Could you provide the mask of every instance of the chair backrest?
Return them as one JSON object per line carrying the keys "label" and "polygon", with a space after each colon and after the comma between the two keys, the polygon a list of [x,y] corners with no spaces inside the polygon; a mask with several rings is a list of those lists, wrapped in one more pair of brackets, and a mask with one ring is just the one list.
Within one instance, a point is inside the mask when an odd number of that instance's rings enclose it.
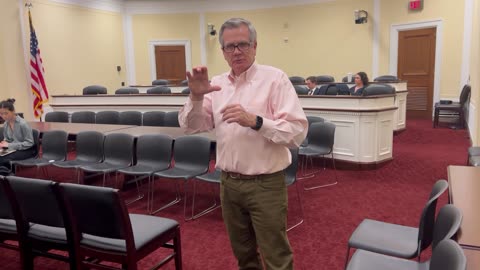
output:
{"label": "chair backrest", "polygon": [[151,111],[143,113],[143,125],[146,126],[164,126],[165,119],[165,115],[166,113],[162,111]]}
{"label": "chair backrest", "polygon": [[308,138],[309,146],[325,148],[329,150],[328,155],[333,149],[335,134],[335,124],[328,122],[317,122],[311,124],[309,128],[308,134]]}
{"label": "chair backrest", "polygon": [[316,116],[306,116],[308,123],[309,126],[314,123],[319,122],[325,122],[324,118]]}
{"label": "chair backrest", "polygon": [[374,79],[375,82],[394,82],[398,81],[398,78],[396,76],[392,75],[381,75],[383,76],[379,76]]}
{"label": "chair backrest", "polygon": [[41,145],[42,145],[42,158],[49,160],[53,160],[58,161],[65,160],[67,156],[67,152],[68,134],[66,131],[60,130],[50,130],[43,133]]}
{"label": "chair backrest", "polygon": [[297,179],[296,177],[297,173],[298,165],[298,155],[299,149],[297,148],[293,148],[295,149],[289,149],[292,158],[291,159],[291,164],[286,168],[285,173],[286,173],[285,178],[285,182],[287,186],[289,186],[295,183]]}
{"label": "chair backrest", "polygon": [[134,137],[128,134],[120,133],[114,133],[105,135],[104,146],[104,162],[117,165],[128,166],[133,163],[134,149]]}
{"label": "chair backrest", "polygon": [[420,243],[419,252],[423,251],[426,248],[432,243],[435,221],[435,216],[437,203],[438,199],[448,188],[448,182],[444,180],[438,180],[434,185],[431,192],[428,200],[426,204],[423,209],[420,219],[418,229],[419,227],[418,243]]}
{"label": "chair backrest", "polygon": [[3,136],[4,128],[3,127],[4,126],[0,127],[0,141],[3,141],[4,139],[4,134]]}
{"label": "chair backrest", "polygon": [[35,151],[34,153],[34,157],[38,157],[40,150],[40,134],[39,130],[35,129],[32,129],[32,134],[34,142],[34,146],[33,146]]}
{"label": "chair backrest", "polygon": [[76,159],[78,160],[92,162],[99,162],[103,160],[104,152],[104,136],[102,133],[95,131],[84,131],[78,133],[76,137]]}
{"label": "chair backrest", "polygon": [[[8,195],[9,200],[12,205],[17,205],[20,213],[14,213],[16,220],[20,217],[24,220],[17,220],[23,223],[23,226],[28,226],[28,223],[32,223],[56,227],[64,227],[64,222],[61,210],[54,189],[55,182],[47,180],[28,178],[13,176],[9,176],[5,178],[11,190],[6,189],[7,193],[12,192]],[[17,210],[15,206],[13,206],[13,211]]]}
{"label": "chair backrest", "polygon": [[305,78],[304,78],[300,76],[292,76],[290,77],[289,78],[289,79],[293,85],[301,84],[305,84]]}
{"label": "chair backrest", "polygon": [[371,84],[364,88],[362,95],[365,96],[380,95],[395,94],[395,88],[387,84]]}
{"label": "chair backrest", "polygon": [[309,91],[308,88],[302,85],[294,85],[295,90],[298,96],[299,95],[307,95]]}
{"label": "chair backrest", "polygon": [[318,89],[318,87],[317,85],[318,90],[316,94],[319,95],[325,95],[326,93],[326,91],[329,86],[328,84],[323,84],[325,85],[321,85]]}
{"label": "chair backrest", "polygon": [[139,90],[138,88],[128,87],[122,87],[124,88],[120,88],[115,91],[115,94],[139,94]]}
{"label": "chair backrest", "polygon": [[327,75],[321,75],[316,77],[317,83],[317,84],[326,83],[335,82],[335,80],[333,76]]}
{"label": "chair backrest", "polygon": [[170,127],[180,127],[179,121],[178,119],[178,115],[179,111],[169,111],[171,112],[166,112],[164,121],[164,125]]}
{"label": "chair backrest", "polygon": [[101,111],[96,113],[96,123],[99,124],[119,124],[119,112],[117,111]]}
{"label": "chair backrest", "polygon": [[191,91],[190,88],[186,88],[184,89],[183,89],[181,93],[184,94],[190,94]]}
{"label": "chair backrest", "polygon": [[75,236],[76,245],[79,245],[82,238],[85,234],[101,237],[116,239],[125,239],[127,248],[134,247],[132,230],[129,216],[124,202],[119,195],[118,190],[110,188],[66,183],[60,183],[59,188],[60,196],[64,203],[66,211],[72,225],[72,230]]}
{"label": "chair backrest", "polygon": [[68,112],[58,111],[52,111],[54,112],[50,112],[46,113],[45,118],[45,122],[63,122],[68,123],[69,121],[69,116]]}
{"label": "chair backrest", "polygon": [[174,155],[173,153],[176,168],[188,170],[203,171],[205,174],[208,170],[210,158],[210,147],[211,143],[209,139],[201,136],[190,135],[188,136],[182,136],[175,139],[174,146]]}
{"label": "chair backrest", "polygon": [[142,113],[138,111],[123,111],[125,112],[120,112],[119,117],[119,123],[122,125],[134,125],[141,126],[142,124]]}
{"label": "chair backrest", "polygon": [[[344,76],[342,79],[342,82],[348,82],[348,76]],[[354,76],[352,76],[350,82],[353,83],[354,81]]]}
{"label": "chair backrest", "polygon": [[4,177],[0,175],[0,219],[13,219],[14,217],[12,212],[12,208],[9,201],[7,197],[7,194],[4,188],[4,182],[6,181]]}
{"label": "chair backrest", "polygon": [[168,85],[170,84],[169,80],[163,79],[158,79],[153,81],[152,80],[152,85]]}
{"label": "chair backrest", "polygon": [[184,79],[186,80],[181,81],[180,86],[188,86],[188,79]]}
{"label": "chair backrest", "polygon": [[171,94],[171,89],[169,87],[165,86],[156,86],[158,87],[154,87],[147,90],[147,94]]}
{"label": "chair backrest", "polygon": [[143,135],[137,138],[136,149],[137,164],[141,164],[153,166],[157,167],[158,166],[168,168],[171,162],[173,139],[167,135],[157,134],[151,134],[147,135]]}
{"label": "chair backrest", "polygon": [[84,88],[83,89],[83,95],[92,95],[103,94],[107,94],[107,88],[103,86],[97,85],[91,85]]}
{"label": "chair backrest", "polygon": [[337,89],[338,91],[338,95],[349,95],[351,94],[349,88],[347,84],[336,84]]}
{"label": "chair backrest", "polygon": [[466,105],[464,104],[469,100],[471,92],[471,86],[467,84],[463,88],[460,95],[459,102],[460,103],[462,107]]}
{"label": "chair backrest", "polygon": [[452,239],[455,235],[459,229],[462,221],[462,214],[460,210],[456,207],[450,204],[445,204],[440,210],[435,221],[434,232],[433,230],[432,250],[434,250],[441,241],[445,239]]}
{"label": "chair backrest", "polygon": [[91,111],[80,111],[76,112],[73,112],[71,116],[71,122],[74,123],[95,123],[95,112]]}
{"label": "chair backrest", "polygon": [[446,239],[439,243],[436,249],[432,252],[432,256],[430,260],[429,270],[467,270],[467,261],[463,251],[461,247],[454,241],[450,239]]}
{"label": "chair backrest", "polygon": [[326,92],[325,90],[325,95],[338,95],[339,91],[336,84],[329,84],[327,87]]}

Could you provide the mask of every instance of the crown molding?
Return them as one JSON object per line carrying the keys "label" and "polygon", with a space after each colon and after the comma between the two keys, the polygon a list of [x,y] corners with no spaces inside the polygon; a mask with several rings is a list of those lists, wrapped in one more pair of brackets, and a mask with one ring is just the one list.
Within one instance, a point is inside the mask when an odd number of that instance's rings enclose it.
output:
{"label": "crown molding", "polygon": [[123,13],[125,10],[125,1],[123,0],[51,0],[49,1],[54,2],[66,4],[79,6],[94,9],[113,12]]}
{"label": "crown molding", "polygon": [[317,3],[332,2],[337,0],[299,0],[295,1],[287,0],[264,0],[260,1],[256,0],[244,0],[240,1],[236,0],[196,0],[198,1],[190,0],[180,1],[176,0],[152,1],[139,1],[127,0],[125,3],[125,11],[129,14],[157,14],[180,13],[193,13],[216,12],[227,11],[250,10],[300,5]]}

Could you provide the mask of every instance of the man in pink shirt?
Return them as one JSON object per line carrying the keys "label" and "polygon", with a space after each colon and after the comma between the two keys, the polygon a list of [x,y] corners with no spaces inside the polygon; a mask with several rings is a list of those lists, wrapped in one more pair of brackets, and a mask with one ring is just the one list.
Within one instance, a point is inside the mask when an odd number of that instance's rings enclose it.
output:
{"label": "man in pink shirt", "polygon": [[221,198],[223,216],[235,256],[240,270],[253,269],[263,269],[257,250],[261,253],[266,269],[284,270],[293,268],[293,257],[286,233],[287,193],[284,169],[292,162],[289,149],[298,147],[306,136],[308,123],[295,91],[286,74],[280,70],[273,67],[256,64],[255,59],[257,45],[256,30],[250,22],[244,19],[233,18],[226,21],[221,27],[219,39],[225,59],[231,67],[231,71],[212,78],[210,84],[206,67],[196,67],[187,74],[191,91],[189,98],[179,114],[180,127],[185,127],[188,133],[195,133],[215,129],[217,140],[217,152],[216,167],[222,170]]}

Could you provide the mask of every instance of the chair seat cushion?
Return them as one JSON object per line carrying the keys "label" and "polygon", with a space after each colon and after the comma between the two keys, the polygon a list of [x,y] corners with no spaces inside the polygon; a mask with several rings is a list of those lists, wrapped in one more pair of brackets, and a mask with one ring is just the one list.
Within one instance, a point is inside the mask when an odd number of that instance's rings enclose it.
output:
{"label": "chair seat cushion", "polygon": [[96,163],[98,164],[94,164],[85,166],[81,166],[80,168],[85,171],[90,172],[100,172],[104,173],[111,172],[127,167],[128,167],[128,164],[120,164],[100,163]]}
{"label": "chair seat cushion", "polygon": [[418,228],[416,228],[367,219],[364,219],[352,234],[349,240],[349,246],[354,248],[361,249],[383,254],[404,258],[412,258],[417,256],[418,242]]}
{"label": "chair seat cushion", "polygon": [[52,163],[55,162],[44,158],[31,158],[33,159],[20,160],[16,161],[12,161],[12,164],[19,165],[25,167],[44,166]]}
{"label": "chair seat cushion", "polygon": [[216,171],[206,174],[198,176],[196,178],[203,181],[213,183],[220,183],[221,181],[221,172],[217,170]]}
{"label": "chair seat cushion", "polygon": [[[136,250],[139,250],[156,238],[163,235],[166,232],[175,228],[179,225],[175,220],[153,216],[134,214],[129,214],[133,232]],[[81,245],[92,247],[104,250],[109,250],[119,252],[126,252],[126,241],[121,239],[115,239],[95,236],[87,234],[82,235]]]}
{"label": "chair seat cushion", "polygon": [[29,231],[28,236],[34,239],[35,239],[48,242],[52,242],[56,243],[65,244],[67,243],[67,239],[66,232],[65,228],[59,227],[48,226],[39,224],[34,224],[30,227]]}
{"label": "chair seat cushion", "polygon": [[442,110],[452,110],[461,109],[461,104],[457,103],[459,102],[454,102],[451,104],[441,104],[437,102],[435,105],[435,108]]}
{"label": "chair seat cushion", "polygon": [[299,155],[308,156],[317,156],[329,154],[331,152],[331,148],[327,147],[322,147],[314,146],[316,147],[310,146],[306,146],[308,147],[300,147],[299,151]]}
{"label": "chair seat cushion", "polygon": [[136,165],[131,167],[125,168],[118,170],[119,174],[120,173],[131,175],[143,175],[150,174],[163,170],[168,169],[169,164],[161,164],[153,166],[154,165],[145,165],[141,164],[143,165]]}
{"label": "chair seat cushion", "polygon": [[478,147],[469,147],[468,150],[468,154],[469,158],[471,156],[480,156],[480,147],[476,146]]}
{"label": "chair seat cushion", "polygon": [[61,161],[53,163],[54,166],[62,168],[79,168],[79,167],[91,165],[99,163],[99,162],[80,160],[76,159],[74,160]]}
{"label": "chair seat cushion", "polygon": [[176,167],[163,171],[158,172],[154,174],[155,176],[167,178],[182,179],[189,179],[194,177],[205,173],[205,171],[201,171],[195,168],[191,170],[189,170],[183,169]]}
{"label": "chair seat cushion", "polygon": [[352,257],[348,265],[347,270],[365,270],[367,269],[372,270],[376,269],[387,270],[402,270],[406,269],[411,270],[429,270],[429,262],[423,262],[419,263],[415,261],[398,258],[380,254],[362,250],[357,250]]}
{"label": "chair seat cushion", "polygon": [[16,224],[15,220],[11,219],[0,219],[0,231],[1,233],[16,234],[17,232],[16,228]]}

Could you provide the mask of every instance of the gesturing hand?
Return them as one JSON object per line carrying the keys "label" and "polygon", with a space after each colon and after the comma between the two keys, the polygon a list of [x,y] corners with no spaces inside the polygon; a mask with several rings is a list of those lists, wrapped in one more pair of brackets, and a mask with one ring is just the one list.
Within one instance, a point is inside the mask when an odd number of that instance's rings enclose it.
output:
{"label": "gesturing hand", "polygon": [[247,127],[254,127],[256,124],[256,115],[252,114],[248,112],[239,104],[231,104],[222,109],[221,112],[223,115],[222,120],[227,122],[228,123],[237,123],[242,126]]}
{"label": "gesturing hand", "polygon": [[210,92],[217,91],[221,90],[221,87],[217,86],[210,85],[208,77],[208,72],[207,67],[203,66],[193,68],[192,73],[188,71],[186,73],[188,80],[188,85],[191,92],[191,96],[193,100],[202,100],[204,95]]}

